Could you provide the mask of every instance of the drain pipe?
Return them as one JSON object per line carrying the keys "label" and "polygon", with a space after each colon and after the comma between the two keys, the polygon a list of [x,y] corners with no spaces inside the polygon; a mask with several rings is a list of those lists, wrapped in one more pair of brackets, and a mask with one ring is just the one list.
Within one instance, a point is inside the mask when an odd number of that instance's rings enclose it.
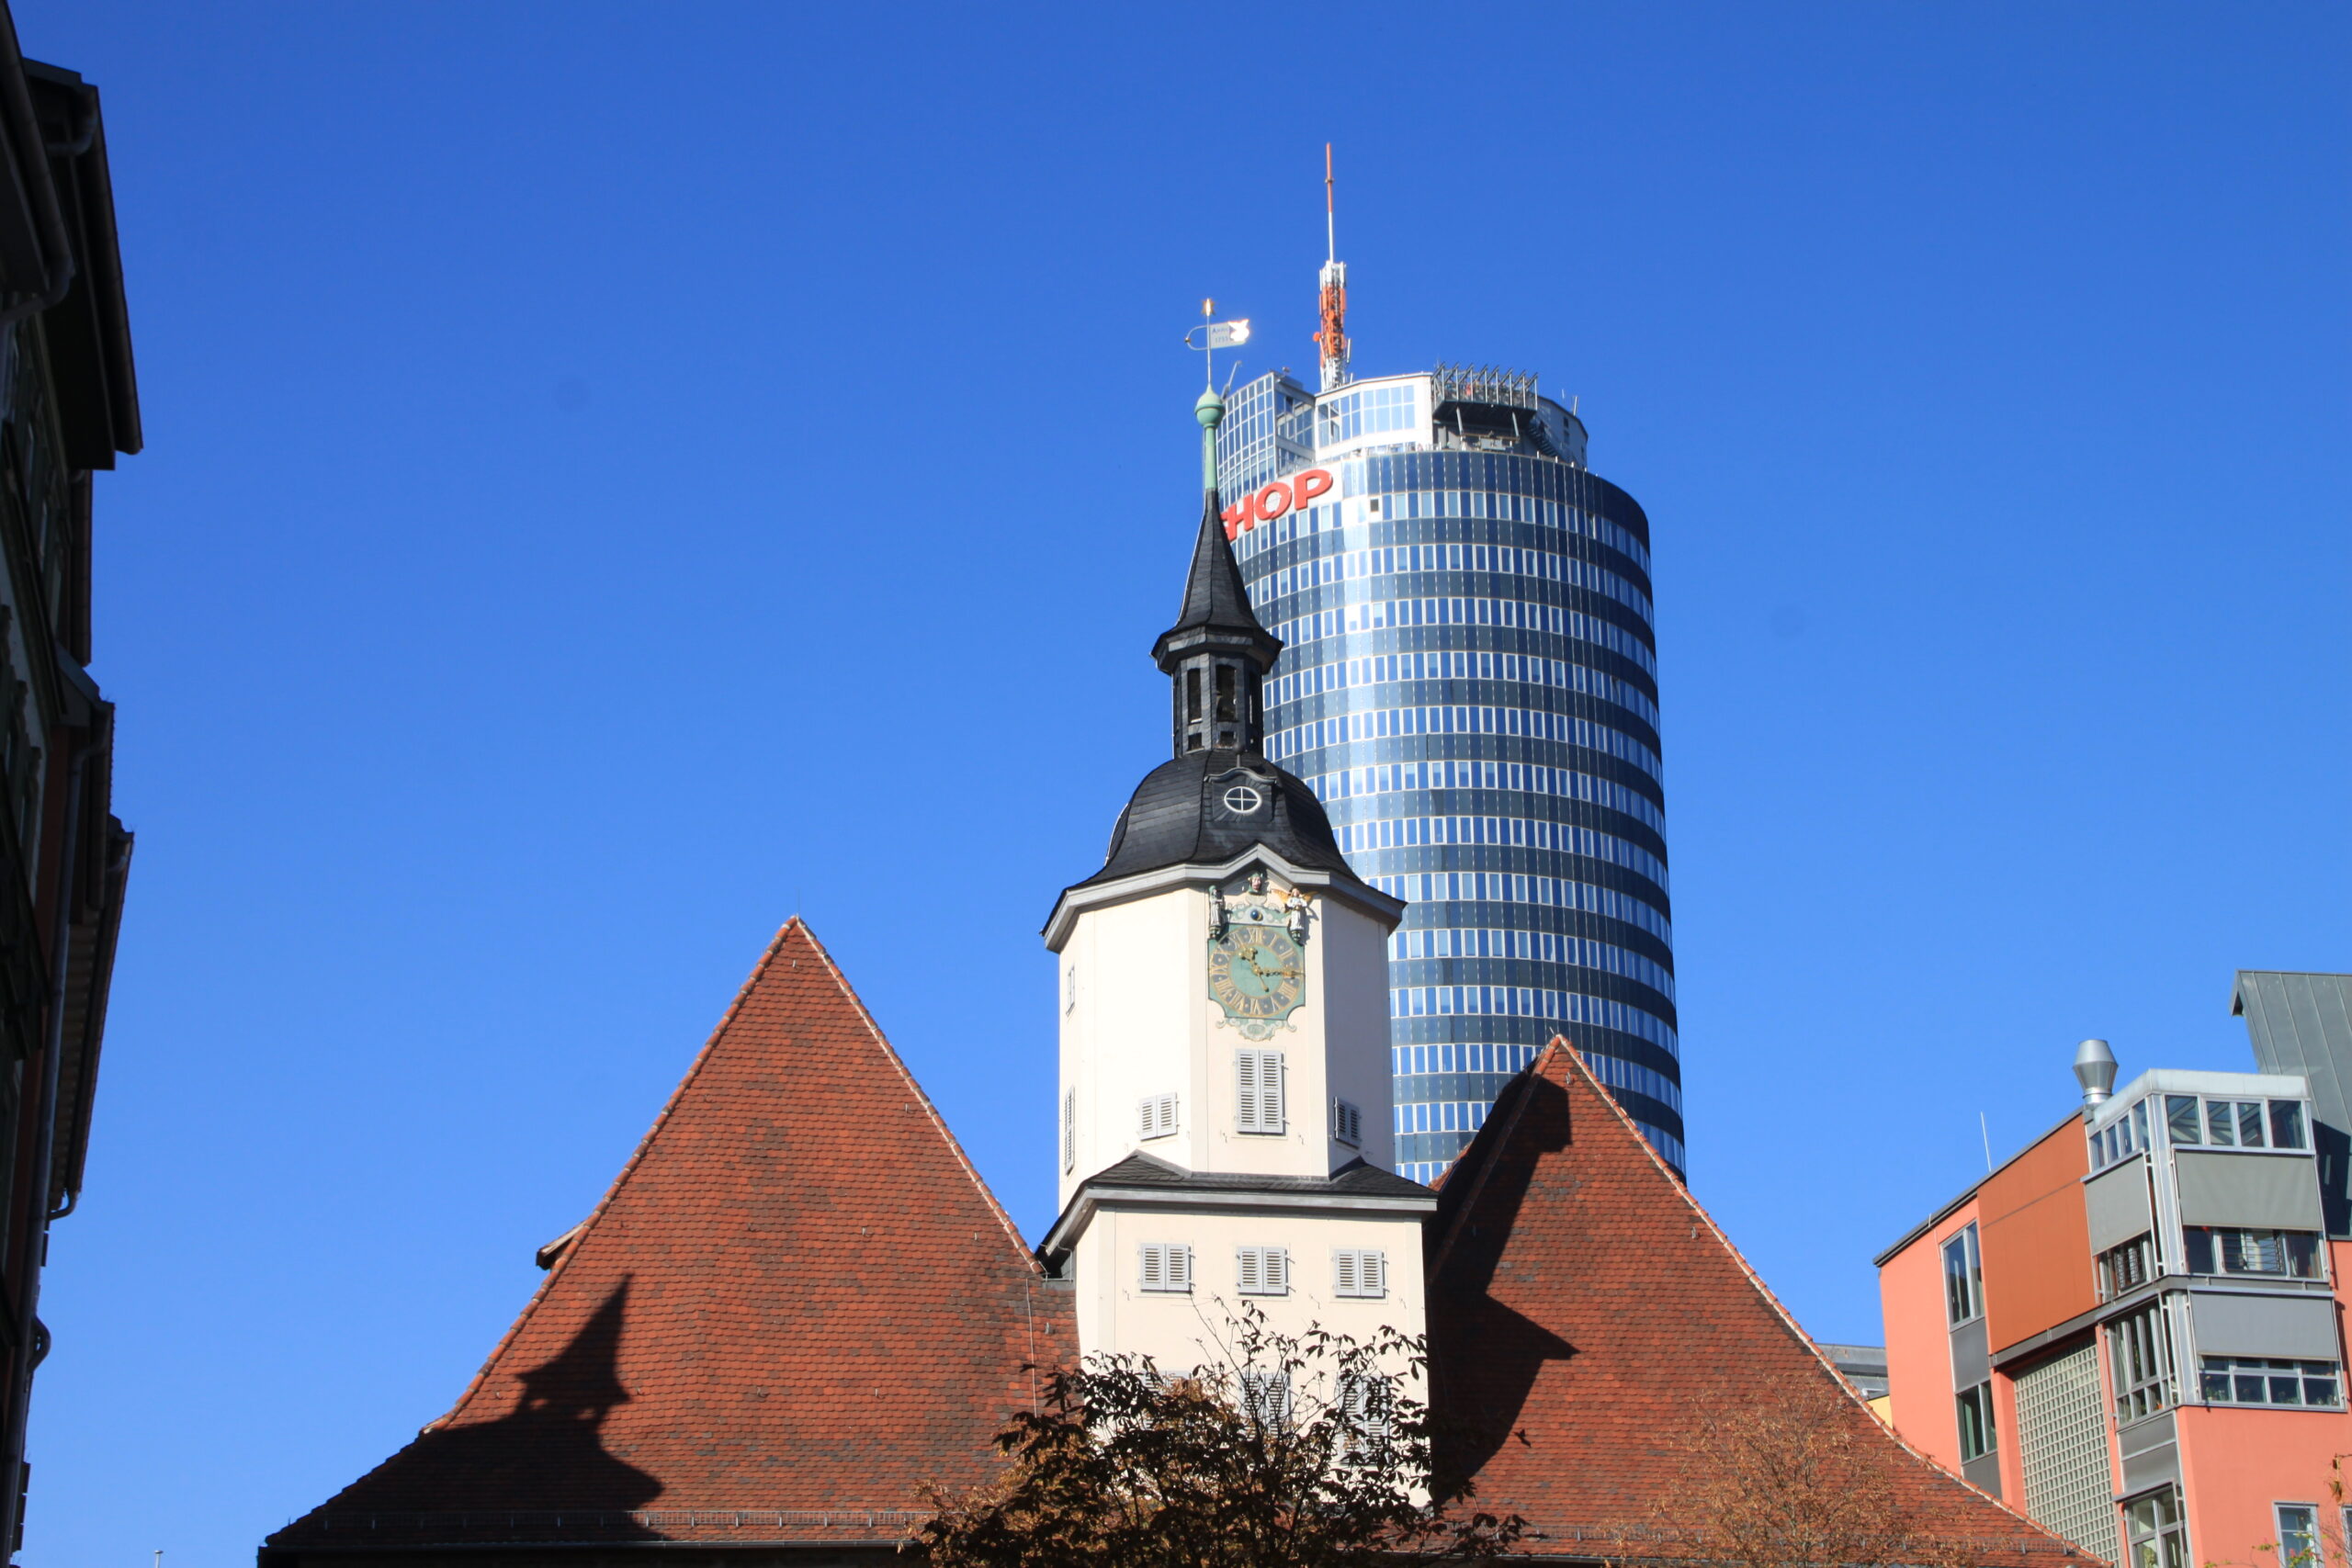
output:
{"label": "drain pipe", "polygon": [[60,873],[53,942],[51,990],[37,1122],[37,1143],[28,1212],[37,1222],[26,1238],[25,1291],[9,1423],[18,1438],[1,1472],[10,1483],[0,1504],[7,1517],[6,1556],[14,1557],[16,1537],[23,1523],[17,1507],[23,1494],[23,1439],[28,1416],[30,1383],[34,1369],[47,1353],[49,1337],[36,1317],[46,1252],[55,1141],[55,1118],[61,1084],[66,1005],[85,762],[98,743],[90,740],[75,747],[67,772],[67,790],[59,857]]}
{"label": "drain pipe", "polygon": [[0,96],[9,138],[23,149],[38,149],[44,161],[28,190],[44,249],[54,258],[45,270],[54,269],[44,289],[0,311],[0,329],[5,329],[55,306],[63,299],[77,276],[76,256],[66,229],[46,161],[49,156],[79,156],[94,143],[99,119],[96,90],[85,84],[80,88],[84,107],[72,141],[52,144],[41,136],[27,88]]}

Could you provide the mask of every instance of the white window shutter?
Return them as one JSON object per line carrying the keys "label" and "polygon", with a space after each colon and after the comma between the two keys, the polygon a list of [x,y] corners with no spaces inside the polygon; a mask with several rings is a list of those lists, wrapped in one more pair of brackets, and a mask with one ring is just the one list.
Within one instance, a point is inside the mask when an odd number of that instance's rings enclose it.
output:
{"label": "white window shutter", "polygon": [[1062,1151],[1065,1172],[1074,1170],[1076,1153],[1076,1094],[1074,1089],[1066,1091],[1062,1110]]}
{"label": "white window shutter", "polygon": [[1266,1289],[1269,1294],[1286,1295],[1289,1291],[1288,1262],[1286,1248],[1274,1247],[1265,1249],[1264,1271]]}
{"label": "white window shutter", "polygon": [[1263,1290],[1263,1249],[1245,1247],[1238,1249],[1237,1262],[1238,1288],[1243,1294],[1259,1294]]}
{"label": "white window shutter", "polygon": [[1339,1249],[1334,1251],[1334,1293],[1340,1297],[1378,1298],[1385,1294],[1385,1253],[1376,1249]]}
{"label": "white window shutter", "polygon": [[1260,1052],[1242,1049],[1236,1054],[1237,1084],[1238,1129],[1245,1134],[1262,1131],[1261,1104],[1259,1064]]}
{"label": "white window shutter", "polygon": [[1159,1291],[1166,1289],[1166,1248],[1159,1244],[1143,1244],[1140,1247],[1140,1287],[1146,1291]]}
{"label": "white window shutter", "polygon": [[1192,1248],[1188,1246],[1171,1246],[1168,1247],[1170,1289],[1188,1292],[1192,1288]]}
{"label": "white window shutter", "polygon": [[1284,1100],[1284,1060],[1283,1053],[1276,1051],[1261,1052],[1260,1075],[1261,1111],[1263,1132],[1279,1134],[1285,1130],[1286,1121]]}

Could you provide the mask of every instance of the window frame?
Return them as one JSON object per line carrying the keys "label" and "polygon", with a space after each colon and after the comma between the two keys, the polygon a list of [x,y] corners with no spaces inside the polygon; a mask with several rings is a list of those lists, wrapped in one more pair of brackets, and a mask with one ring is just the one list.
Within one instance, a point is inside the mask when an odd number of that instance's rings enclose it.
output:
{"label": "window frame", "polygon": [[1990,1379],[1961,1391],[1954,1396],[1960,1455],[1963,1463],[1998,1454],[1998,1425]]}
{"label": "window frame", "polygon": [[1290,1269],[1286,1247],[1237,1246],[1236,1250],[1236,1289],[1238,1294],[1257,1297],[1287,1297],[1290,1293]]}
{"label": "window frame", "polygon": [[1181,1097],[1175,1092],[1143,1096],[1138,1102],[1138,1142],[1148,1142],[1175,1135],[1181,1131]]}
{"label": "window frame", "polygon": [[[2126,1568],[2189,1568],[2184,1511],[2177,1487],[2167,1484],[2158,1490],[2125,1501],[2120,1506],[2123,1516]],[[2143,1524],[2140,1516],[2143,1509],[2165,1514]]]}
{"label": "window frame", "polygon": [[[2184,1225],[2182,1229],[2184,1247],[2184,1271],[2198,1278],[2264,1280],[2279,1280],[2321,1283],[2329,1281],[2327,1250],[2323,1232],[2242,1226]],[[2253,1238],[2257,1250],[2267,1244],[2279,1260],[2277,1269],[2234,1268],[2227,1266],[2233,1257],[2242,1258],[2245,1252],[2245,1238]],[[2295,1272],[2298,1241],[2308,1244],[2303,1250],[2314,1271]],[[2213,1265],[2208,1269],[2198,1266],[2200,1261]]]}
{"label": "window frame", "polygon": [[[2315,1503],[2273,1502],[2278,1562],[2281,1568],[2320,1568],[2324,1556],[2324,1547],[2320,1529],[2320,1506]],[[2290,1533],[2301,1533],[2309,1543],[2290,1555],[2287,1540]],[[2291,1510],[2304,1516],[2304,1529],[2299,1532],[2290,1532],[2287,1517]]]}
{"label": "window frame", "polygon": [[2104,1324],[2109,1358],[2109,1385],[2113,1393],[2111,1412],[2119,1427],[2171,1410],[2179,1404],[2177,1360],[2162,1300]]}
{"label": "window frame", "polygon": [[[1982,1318],[1984,1311],[1980,1235],[1977,1222],[1973,1220],[1940,1244],[1949,1327],[1956,1328]],[[1954,1249],[1959,1249],[1959,1269],[1954,1268]],[[1960,1296],[1964,1293],[1967,1299],[1964,1315]]]}
{"label": "window frame", "polygon": [[[2151,1283],[2164,1272],[2162,1258],[2156,1247],[2154,1232],[2144,1232],[2098,1255],[2094,1261],[2099,1298],[2103,1303],[2118,1300]],[[2134,1268],[2122,1267],[2127,1263],[2135,1264]]]}
{"label": "window frame", "polygon": [[[2346,1409],[2344,1371],[2341,1361],[2315,1359],[2269,1358],[2237,1355],[2199,1355],[2198,1390],[2199,1404],[2233,1408],[2341,1412]],[[2297,1398],[2291,1402],[2271,1398],[2276,1384],[2282,1380],[2296,1384]],[[2331,1396],[2322,1404],[2308,1398],[2312,1382],[2324,1380]],[[2261,1387],[2263,1397],[2256,1399],[2241,1398],[2238,1393],[2239,1385],[2249,1379]],[[2222,1379],[2222,1393],[2217,1397],[2211,1380]]]}
{"label": "window frame", "polygon": [[1236,1133],[1251,1136],[1282,1136],[1287,1134],[1285,1053],[1277,1049],[1241,1047],[1235,1052]]}
{"label": "window frame", "polygon": [[1385,1248],[1333,1248],[1333,1293],[1335,1298],[1352,1300],[1382,1300],[1387,1296]]}
{"label": "window frame", "polygon": [[1271,1430],[1283,1430],[1290,1425],[1293,1409],[1293,1388],[1287,1369],[1244,1368],[1238,1375],[1237,1391],[1244,1415],[1261,1427]]}
{"label": "window frame", "polygon": [[1189,1244],[1144,1242],[1138,1244],[1138,1292],[1150,1294],[1190,1295],[1193,1290],[1193,1269],[1192,1249]]}

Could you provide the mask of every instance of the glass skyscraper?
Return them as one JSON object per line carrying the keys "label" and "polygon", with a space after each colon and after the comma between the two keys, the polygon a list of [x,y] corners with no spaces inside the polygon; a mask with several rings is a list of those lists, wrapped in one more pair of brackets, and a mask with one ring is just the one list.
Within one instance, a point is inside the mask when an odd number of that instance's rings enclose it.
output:
{"label": "glass skyscraper", "polygon": [[1584,426],[1524,375],[1442,366],[1430,373],[1352,380],[1318,393],[1282,374],[1261,377],[1235,393],[1217,442],[1227,524],[1259,618],[1287,644],[1266,686],[1266,753],[1316,789],[1357,873],[1410,905],[1389,951],[1398,1170],[1427,1181],[1466,1145],[1506,1080],[1555,1033],[1570,1039],[1670,1165],[1685,1170],[1646,517],[1629,495],[1586,469]]}

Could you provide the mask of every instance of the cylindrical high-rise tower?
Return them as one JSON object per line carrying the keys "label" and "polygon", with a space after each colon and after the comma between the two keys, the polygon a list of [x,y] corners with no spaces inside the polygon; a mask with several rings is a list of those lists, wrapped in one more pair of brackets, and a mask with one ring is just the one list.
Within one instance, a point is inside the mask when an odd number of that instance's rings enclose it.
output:
{"label": "cylindrical high-rise tower", "polygon": [[1227,524],[1259,618],[1287,645],[1267,683],[1267,754],[1316,790],[1357,874],[1410,906],[1389,947],[1398,1171],[1428,1181],[1468,1142],[1505,1080],[1556,1032],[1578,1047],[1669,1164],[1685,1169],[1646,518],[1630,496],[1586,469],[1584,427],[1524,375],[1441,367],[1432,373],[1351,380],[1318,394],[1283,375],[1263,376],[1235,393],[1218,444]]}

